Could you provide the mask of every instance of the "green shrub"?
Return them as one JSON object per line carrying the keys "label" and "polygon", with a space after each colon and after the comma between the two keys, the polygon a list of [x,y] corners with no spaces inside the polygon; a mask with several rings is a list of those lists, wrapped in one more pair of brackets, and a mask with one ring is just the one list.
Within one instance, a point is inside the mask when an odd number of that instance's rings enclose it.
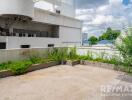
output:
{"label": "green shrub", "polygon": [[81,60],[90,60],[90,61],[94,59],[93,56],[92,52],[89,52],[88,50],[87,55],[78,55],[78,59]]}
{"label": "green shrub", "polygon": [[54,49],[48,52],[48,58],[51,59],[52,59],[56,61],[63,62],[67,59],[68,53],[68,49],[67,48],[63,48],[59,49],[60,48],[54,48]]}
{"label": "green shrub", "polygon": [[89,57],[85,56],[82,56],[82,55],[78,57],[80,61],[81,60],[89,60]]}
{"label": "green shrub", "polygon": [[42,63],[43,61],[43,59],[39,57],[33,56],[34,57],[30,57],[30,61],[34,64]]}
{"label": "green shrub", "polygon": [[68,52],[68,60],[74,60],[78,59],[78,57],[77,52],[75,46],[74,48],[70,48]]}
{"label": "green shrub", "polygon": [[16,75],[19,75],[25,73],[28,67],[32,65],[32,62],[30,61],[19,61],[15,62],[9,65],[10,66],[10,70]]}
{"label": "green shrub", "polygon": [[127,36],[122,36],[120,37],[121,41],[120,39],[121,42],[118,44],[116,44],[117,49],[121,52],[120,53],[121,57],[123,57],[123,61],[124,65],[128,66],[132,66],[132,29],[129,29],[128,32],[129,33],[125,35]]}
{"label": "green shrub", "polygon": [[101,62],[106,63],[117,65],[120,65],[120,63],[116,58],[112,58],[110,59],[106,59]]}
{"label": "green shrub", "polygon": [[0,64],[0,70],[5,70],[9,69],[9,65],[13,62],[8,61],[10,62]]}

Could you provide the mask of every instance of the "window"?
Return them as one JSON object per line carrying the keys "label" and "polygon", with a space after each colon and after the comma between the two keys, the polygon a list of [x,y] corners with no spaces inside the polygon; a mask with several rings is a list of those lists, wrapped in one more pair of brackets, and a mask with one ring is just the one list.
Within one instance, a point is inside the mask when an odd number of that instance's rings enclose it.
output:
{"label": "window", "polygon": [[4,42],[0,42],[0,49],[6,49],[6,43]]}
{"label": "window", "polygon": [[23,37],[27,36],[25,35],[27,34],[23,33]]}
{"label": "window", "polygon": [[56,13],[59,14],[61,13],[60,10],[56,10]]}
{"label": "window", "polygon": [[19,37],[22,37],[22,33],[19,33]]}
{"label": "window", "polygon": [[34,37],[34,35],[32,34],[28,34],[28,37]]}
{"label": "window", "polygon": [[54,44],[48,44],[48,47],[54,47]]}
{"label": "window", "polygon": [[21,48],[30,48],[30,45],[21,45]]}

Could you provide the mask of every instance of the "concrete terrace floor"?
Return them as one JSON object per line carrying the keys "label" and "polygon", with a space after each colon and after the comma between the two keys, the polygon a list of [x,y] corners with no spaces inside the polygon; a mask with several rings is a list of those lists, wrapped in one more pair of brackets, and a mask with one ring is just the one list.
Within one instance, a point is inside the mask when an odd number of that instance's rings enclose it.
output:
{"label": "concrete terrace floor", "polygon": [[132,100],[132,95],[131,97],[127,96],[122,96],[124,97],[118,96],[114,97],[108,96],[102,96],[101,87],[101,86],[114,85],[120,85],[118,84],[127,85],[132,85],[132,77],[124,74],[125,73],[118,72],[111,70],[96,67],[79,65],[73,67],[65,65],[59,65],[61,66],[56,66],[49,68],[36,71],[19,76],[14,76],[6,78],[0,79],[0,100]]}

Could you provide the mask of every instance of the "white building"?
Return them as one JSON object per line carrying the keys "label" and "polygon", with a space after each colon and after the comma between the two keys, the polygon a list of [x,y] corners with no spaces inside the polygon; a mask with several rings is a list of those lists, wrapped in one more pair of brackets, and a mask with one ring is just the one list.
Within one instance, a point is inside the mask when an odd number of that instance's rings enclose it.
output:
{"label": "white building", "polygon": [[47,5],[46,9],[44,10],[40,9],[39,7],[43,6],[42,3],[38,4],[39,2],[36,3],[31,0],[0,0],[0,49],[9,49],[30,48],[42,48],[54,46],[54,47],[69,46],[80,46],[81,44],[81,32],[82,22],[79,20],[75,19],[75,11],[74,4],[73,0],[44,0],[45,7]]}

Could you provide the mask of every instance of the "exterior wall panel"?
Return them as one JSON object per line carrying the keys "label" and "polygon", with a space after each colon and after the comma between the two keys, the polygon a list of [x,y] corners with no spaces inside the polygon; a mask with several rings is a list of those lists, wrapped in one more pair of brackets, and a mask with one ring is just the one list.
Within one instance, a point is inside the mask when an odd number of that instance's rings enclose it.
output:
{"label": "exterior wall panel", "polygon": [[64,16],[57,14],[56,14],[49,12],[39,9],[35,9],[34,21],[39,22],[48,23],[58,25],[71,27],[80,28],[82,27],[82,22],[81,21],[74,18],[72,18]]}
{"label": "exterior wall panel", "polygon": [[0,15],[10,14],[21,15],[27,16],[33,18],[34,6],[33,0],[0,0]]}
{"label": "exterior wall panel", "polygon": [[60,38],[63,44],[63,45],[68,46],[80,46],[81,44],[81,29],[76,28],[66,27],[60,26]]}
{"label": "exterior wall panel", "polygon": [[4,37],[7,38],[7,43],[8,43],[7,45],[7,49],[19,49],[21,45],[30,45],[31,48],[44,48],[49,47],[46,45],[51,44],[53,44],[57,47],[61,46],[61,41],[59,39],[55,38],[44,38],[30,37]]}

